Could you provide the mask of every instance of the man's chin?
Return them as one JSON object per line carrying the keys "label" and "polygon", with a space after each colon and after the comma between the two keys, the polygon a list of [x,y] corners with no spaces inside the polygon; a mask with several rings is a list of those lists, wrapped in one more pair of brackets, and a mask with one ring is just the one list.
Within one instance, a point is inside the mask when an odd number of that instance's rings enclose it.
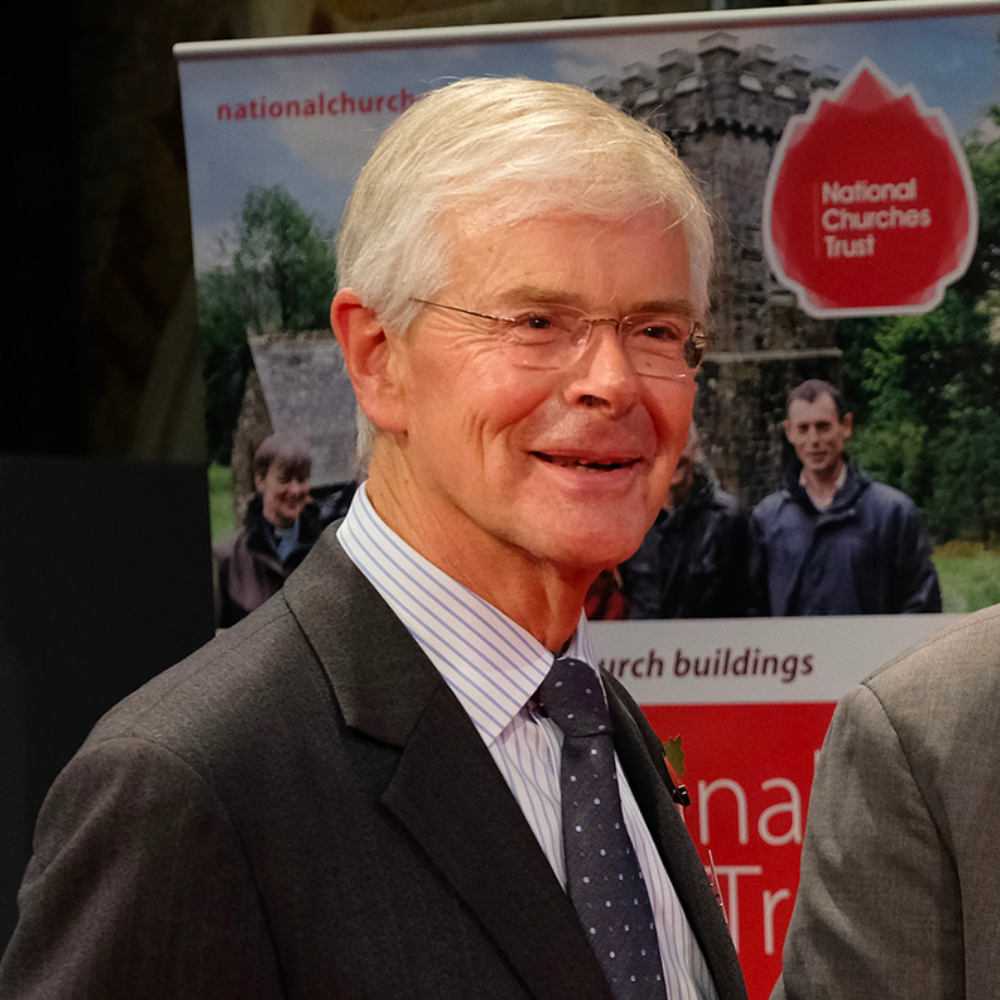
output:
{"label": "man's chin", "polygon": [[591,575],[594,579],[604,570],[616,568],[632,556],[642,543],[642,536],[633,544],[629,541],[614,546],[608,545],[605,537],[602,545],[595,540],[594,544],[576,544],[563,554],[563,559],[553,558],[552,562],[561,562],[563,566],[576,570],[582,575]]}

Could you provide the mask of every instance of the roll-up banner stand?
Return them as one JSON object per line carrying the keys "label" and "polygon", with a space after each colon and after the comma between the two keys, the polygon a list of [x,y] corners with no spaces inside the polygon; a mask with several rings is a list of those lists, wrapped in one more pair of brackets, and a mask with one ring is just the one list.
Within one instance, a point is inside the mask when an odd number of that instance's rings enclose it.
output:
{"label": "roll-up banner stand", "polygon": [[[335,279],[334,233],[353,182],[382,131],[422,93],[460,77],[518,75],[584,86],[671,136],[718,214],[719,269],[713,283],[712,348],[701,374],[696,413],[706,465],[747,511],[777,487],[785,447],[782,426],[787,389],[809,376],[850,382],[868,394],[856,414],[856,444],[869,471],[914,495],[939,553],[984,550],[994,523],[989,518],[989,455],[981,443],[997,425],[996,389],[985,405],[961,371],[944,386],[953,351],[966,354],[998,334],[996,288],[989,288],[989,240],[996,241],[1000,4],[902,2],[840,5],[178,45],[201,325],[204,338],[213,487],[238,508],[252,489],[248,460],[264,429],[298,429],[312,444],[316,495],[333,501],[358,477],[353,461],[354,401],[326,320]],[[623,681],[645,708],[692,800],[684,818],[707,867],[713,868],[753,998],[765,998],[776,978],[794,895],[814,761],[836,700],[876,667],[948,622],[948,614],[901,614],[834,617],[730,618],[597,622],[594,628],[603,665]],[[944,432],[943,462],[980,449],[971,479],[955,485],[956,473],[910,463],[907,456]],[[946,611],[979,606],[942,572]],[[893,365],[919,348],[919,378],[900,378]],[[934,419],[919,414],[922,394],[937,393]],[[949,487],[956,491],[948,509],[970,510],[957,521],[941,505]]]}

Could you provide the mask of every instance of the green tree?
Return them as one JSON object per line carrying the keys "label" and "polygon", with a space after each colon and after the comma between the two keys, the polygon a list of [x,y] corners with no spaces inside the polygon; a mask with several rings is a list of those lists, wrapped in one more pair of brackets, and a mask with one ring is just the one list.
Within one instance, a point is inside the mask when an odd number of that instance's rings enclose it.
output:
{"label": "green tree", "polygon": [[206,397],[206,435],[210,461],[229,465],[234,431],[247,378],[252,362],[247,335],[247,322],[242,306],[238,287],[230,268],[218,267],[198,277],[198,312],[203,352],[203,368]]}
{"label": "green tree", "polygon": [[[984,139],[977,131],[965,140],[964,147],[977,194],[979,221],[979,230],[976,250],[969,268],[958,284],[971,295],[986,298],[994,315],[1000,314],[1000,139]],[[987,118],[996,130],[1000,130],[1000,103],[988,108]]]}
{"label": "green tree", "polygon": [[924,510],[932,533],[940,540],[957,537],[986,540],[1000,531],[1000,471],[991,457],[997,453],[1000,423],[996,387],[1000,371],[1000,346],[990,336],[991,317],[958,289],[951,288],[938,308],[924,315],[889,317],[882,322],[864,351],[855,377],[866,403],[867,419],[861,423],[852,443],[853,455],[877,477],[906,491]]}
{"label": "green tree", "polygon": [[[978,199],[979,229],[976,251],[965,275],[946,291],[942,304],[927,314],[845,322],[837,329],[845,352],[844,380],[847,393],[854,403],[860,424],[852,442],[852,454],[877,477],[908,492],[925,512],[929,528],[938,540],[961,538],[989,541],[1000,537],[1000,395],[996,389],[1000,376],[1000,139],[985,139],[977,132],[964,143]],[[991,119],[1000,126],[1000,107],[990,108]]]}
{"label": "green tree", "polygon": [[206,428],[210,460],[229,464],[234,429],[252,361],[247,339],[248,335],[287,334],[328,326],[329,306],[335,282],[334,234],[304,210],[283,187],[253,188],[246,195],[230,246],[222,245],[231,262],[198,275],[198,318],[203,341],[206,394]]}
{"label": "green tree", "polygon": [[245,198],[237,231],[232,270],[242,299],[249,330],[254,334],[274,330],[288,332],[319,328],[327,324],[334,279],[333,235],[308,214],[282,186],[252,188]]}

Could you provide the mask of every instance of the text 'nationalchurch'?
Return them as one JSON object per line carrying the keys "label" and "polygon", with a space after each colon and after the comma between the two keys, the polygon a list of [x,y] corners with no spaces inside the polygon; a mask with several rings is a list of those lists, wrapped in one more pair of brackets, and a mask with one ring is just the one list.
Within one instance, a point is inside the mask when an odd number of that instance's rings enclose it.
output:
{"label": "text 'nationalchurch'", "polygon": [[236,121],[284,118],[334,116],[380,113],[402,113],[415,102],[417,96],[410,94],[404,86],[397,93],[372,95],[352,95],[344,91],[337,95],[328,95],[321,91],[314,96],[282,100],[269,98],[265,95],[244,102],[222,103],[217,106],[217,121]]}

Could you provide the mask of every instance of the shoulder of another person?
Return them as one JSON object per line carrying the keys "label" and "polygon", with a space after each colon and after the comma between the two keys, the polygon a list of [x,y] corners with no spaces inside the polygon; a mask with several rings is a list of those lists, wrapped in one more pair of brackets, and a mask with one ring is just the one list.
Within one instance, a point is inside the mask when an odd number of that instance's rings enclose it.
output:
{"label": "shoulder of another person", "polygon": [[869,676],[857,690],[856,700],[866,694],[878,704],[882,719],[890,725],[899,741],[916,764],[917,757],[938,760],[964,760],[966,764],[987,761],[1000,762],[1000,607],[993,607],[969,616],[913,647]]}
{"label": "shoulder of another person", "polygon": [[792,498],[790,491],[785,487],[766,496],[756,504],[751,515],[757,518],[771,514],[785,503],[790,501]]}
{"label": "shoulder of another person", "polygon": [[867,491],[868,496],[883,506],[900,508],[908,511],[915,509],[914,501],[906,494],[900,490],[887,484],[874,480],[869,480]]}
{"label": "shoulder of another person", "polygon": [[213,554],[217,561],[223,562],[231,559],[238,544],[242,545],[246,545],[246,530],[243,529],[213,546]]}
{"label": "shoulder of another person", "polygon": [[926,638],[871,674],[863,683],[878,695],[886,693],[905,695],[920,700],[923,692],[935,685],[942,684],[954,690],[953,697],[968,694],[973,700],[985,697],[991,684],[1000,694],[1000,605],[994,605],[969,615]]}

